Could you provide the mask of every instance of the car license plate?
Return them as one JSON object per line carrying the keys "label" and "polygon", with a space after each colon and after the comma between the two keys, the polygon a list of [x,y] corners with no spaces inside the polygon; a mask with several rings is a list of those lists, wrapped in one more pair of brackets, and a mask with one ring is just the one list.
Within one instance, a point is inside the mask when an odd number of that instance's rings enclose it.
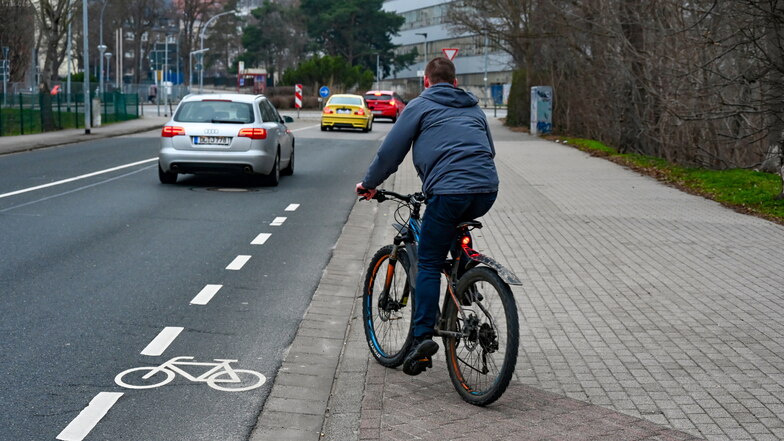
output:
{"label": "car license plate", "polygon": [[350,114],[351,112],[351,110],[349,109],[337,109],[336,113],[341,114]]}
{"label": "car license plate", "polygon": [[226,146],[230,144],[230,137],[204,136],[194,136],[193,139],[193,143],[197,145],[207,145],[205,144],[214,145],[226,145]]}
{"label": "car license plate", "polygon": [[373,110],[372,113],[375,114],[380,114],[383,112],[379,110]]}

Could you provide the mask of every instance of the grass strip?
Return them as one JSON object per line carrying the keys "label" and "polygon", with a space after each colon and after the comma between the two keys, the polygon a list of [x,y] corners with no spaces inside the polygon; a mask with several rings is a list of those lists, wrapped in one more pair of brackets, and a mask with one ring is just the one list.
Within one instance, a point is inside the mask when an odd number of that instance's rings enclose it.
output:
{"label": "grass strip", "polygon": [[573,146],[594,156],[603,157],[690,193],[711,199],[742,213],[751,214],[784,225],[784,200],[774,199],[781,191],[781,179],[778,175],[745,169],[714,170],[699,168],[688,168],[672,164],[660,158],[636,154],[624,154],[598,141],[580,138],[558,137],[556,139],[567,145]]}

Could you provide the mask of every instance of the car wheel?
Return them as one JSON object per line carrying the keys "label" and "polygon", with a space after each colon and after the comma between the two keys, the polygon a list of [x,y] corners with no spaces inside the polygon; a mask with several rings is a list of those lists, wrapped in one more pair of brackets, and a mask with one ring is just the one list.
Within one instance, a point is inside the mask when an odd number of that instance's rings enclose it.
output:
{"label": "car wheel", "polygon": [[396,113],[394,117],[391,118],[393,125],[396,122],[399,116],[399,113]]}
{"label": "car wheel", "polygon": [[327,127],[323,125],[320,126],[321,131],[327,131]]}
{"label": "car wheel", "polygon": [[264,177],[264,184],[268,186],[278,186],[280,179],[280,152],[278,148],[274,162],[273,167],[269,174]]}
{"label": "car wheel", "polygon": [[172,184],[176,183],[178,174],[175,172],[165,172],[161,167],[159,162],[158,169],[158,174],[160,182],[164,184]]}
{"label": "car wheel", "polygon": [[281,175],[289,176],[293,175],[294,171],[295,155],[294,145],[292,142],[292,148],[289,163],[287,167],[281,171]]}

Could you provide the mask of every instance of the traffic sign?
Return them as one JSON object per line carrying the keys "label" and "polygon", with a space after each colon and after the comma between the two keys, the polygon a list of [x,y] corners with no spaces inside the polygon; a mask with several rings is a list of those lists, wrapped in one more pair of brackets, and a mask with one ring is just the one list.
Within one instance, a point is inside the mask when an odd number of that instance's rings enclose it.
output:
{"label": "traffic sign", "polygon": [[454,59],[456,56],[459,50],[458,48],[443,48],[442,51],[444,53],[445,57],[449,59],[450,61]]}
{"label": "traffic sign", "polygon": [[322,98],[329,96],[330,92],[329,88],[327,86],[323,86],[319,89],[319,93]]}

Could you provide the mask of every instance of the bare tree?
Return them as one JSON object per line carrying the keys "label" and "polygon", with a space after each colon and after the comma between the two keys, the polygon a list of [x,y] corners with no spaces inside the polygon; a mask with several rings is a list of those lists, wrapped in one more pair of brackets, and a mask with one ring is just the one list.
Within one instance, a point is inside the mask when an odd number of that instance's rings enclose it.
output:
{"label": "bare tree", "polygon": [[41,117],[42,129],[46,131],[55,129],[51,105],[51,82],[57,79],[57,73],[65,54],[65,39],[68,27],[69,10],[72,6],[70,0],[40,0],[35,4],[40,32],[40,40],[43,47],[44,64],[40,77],[38,88],[41,99]]}
{"label": "bare tree", "polygon": [[35,12],[27,0],[0,0],[0,46],[9,47],[10,73],[9,82],[19,82],[23,81],[30,63],[31,55],[35,43],[30,37],[30,30],[35,28]]}

